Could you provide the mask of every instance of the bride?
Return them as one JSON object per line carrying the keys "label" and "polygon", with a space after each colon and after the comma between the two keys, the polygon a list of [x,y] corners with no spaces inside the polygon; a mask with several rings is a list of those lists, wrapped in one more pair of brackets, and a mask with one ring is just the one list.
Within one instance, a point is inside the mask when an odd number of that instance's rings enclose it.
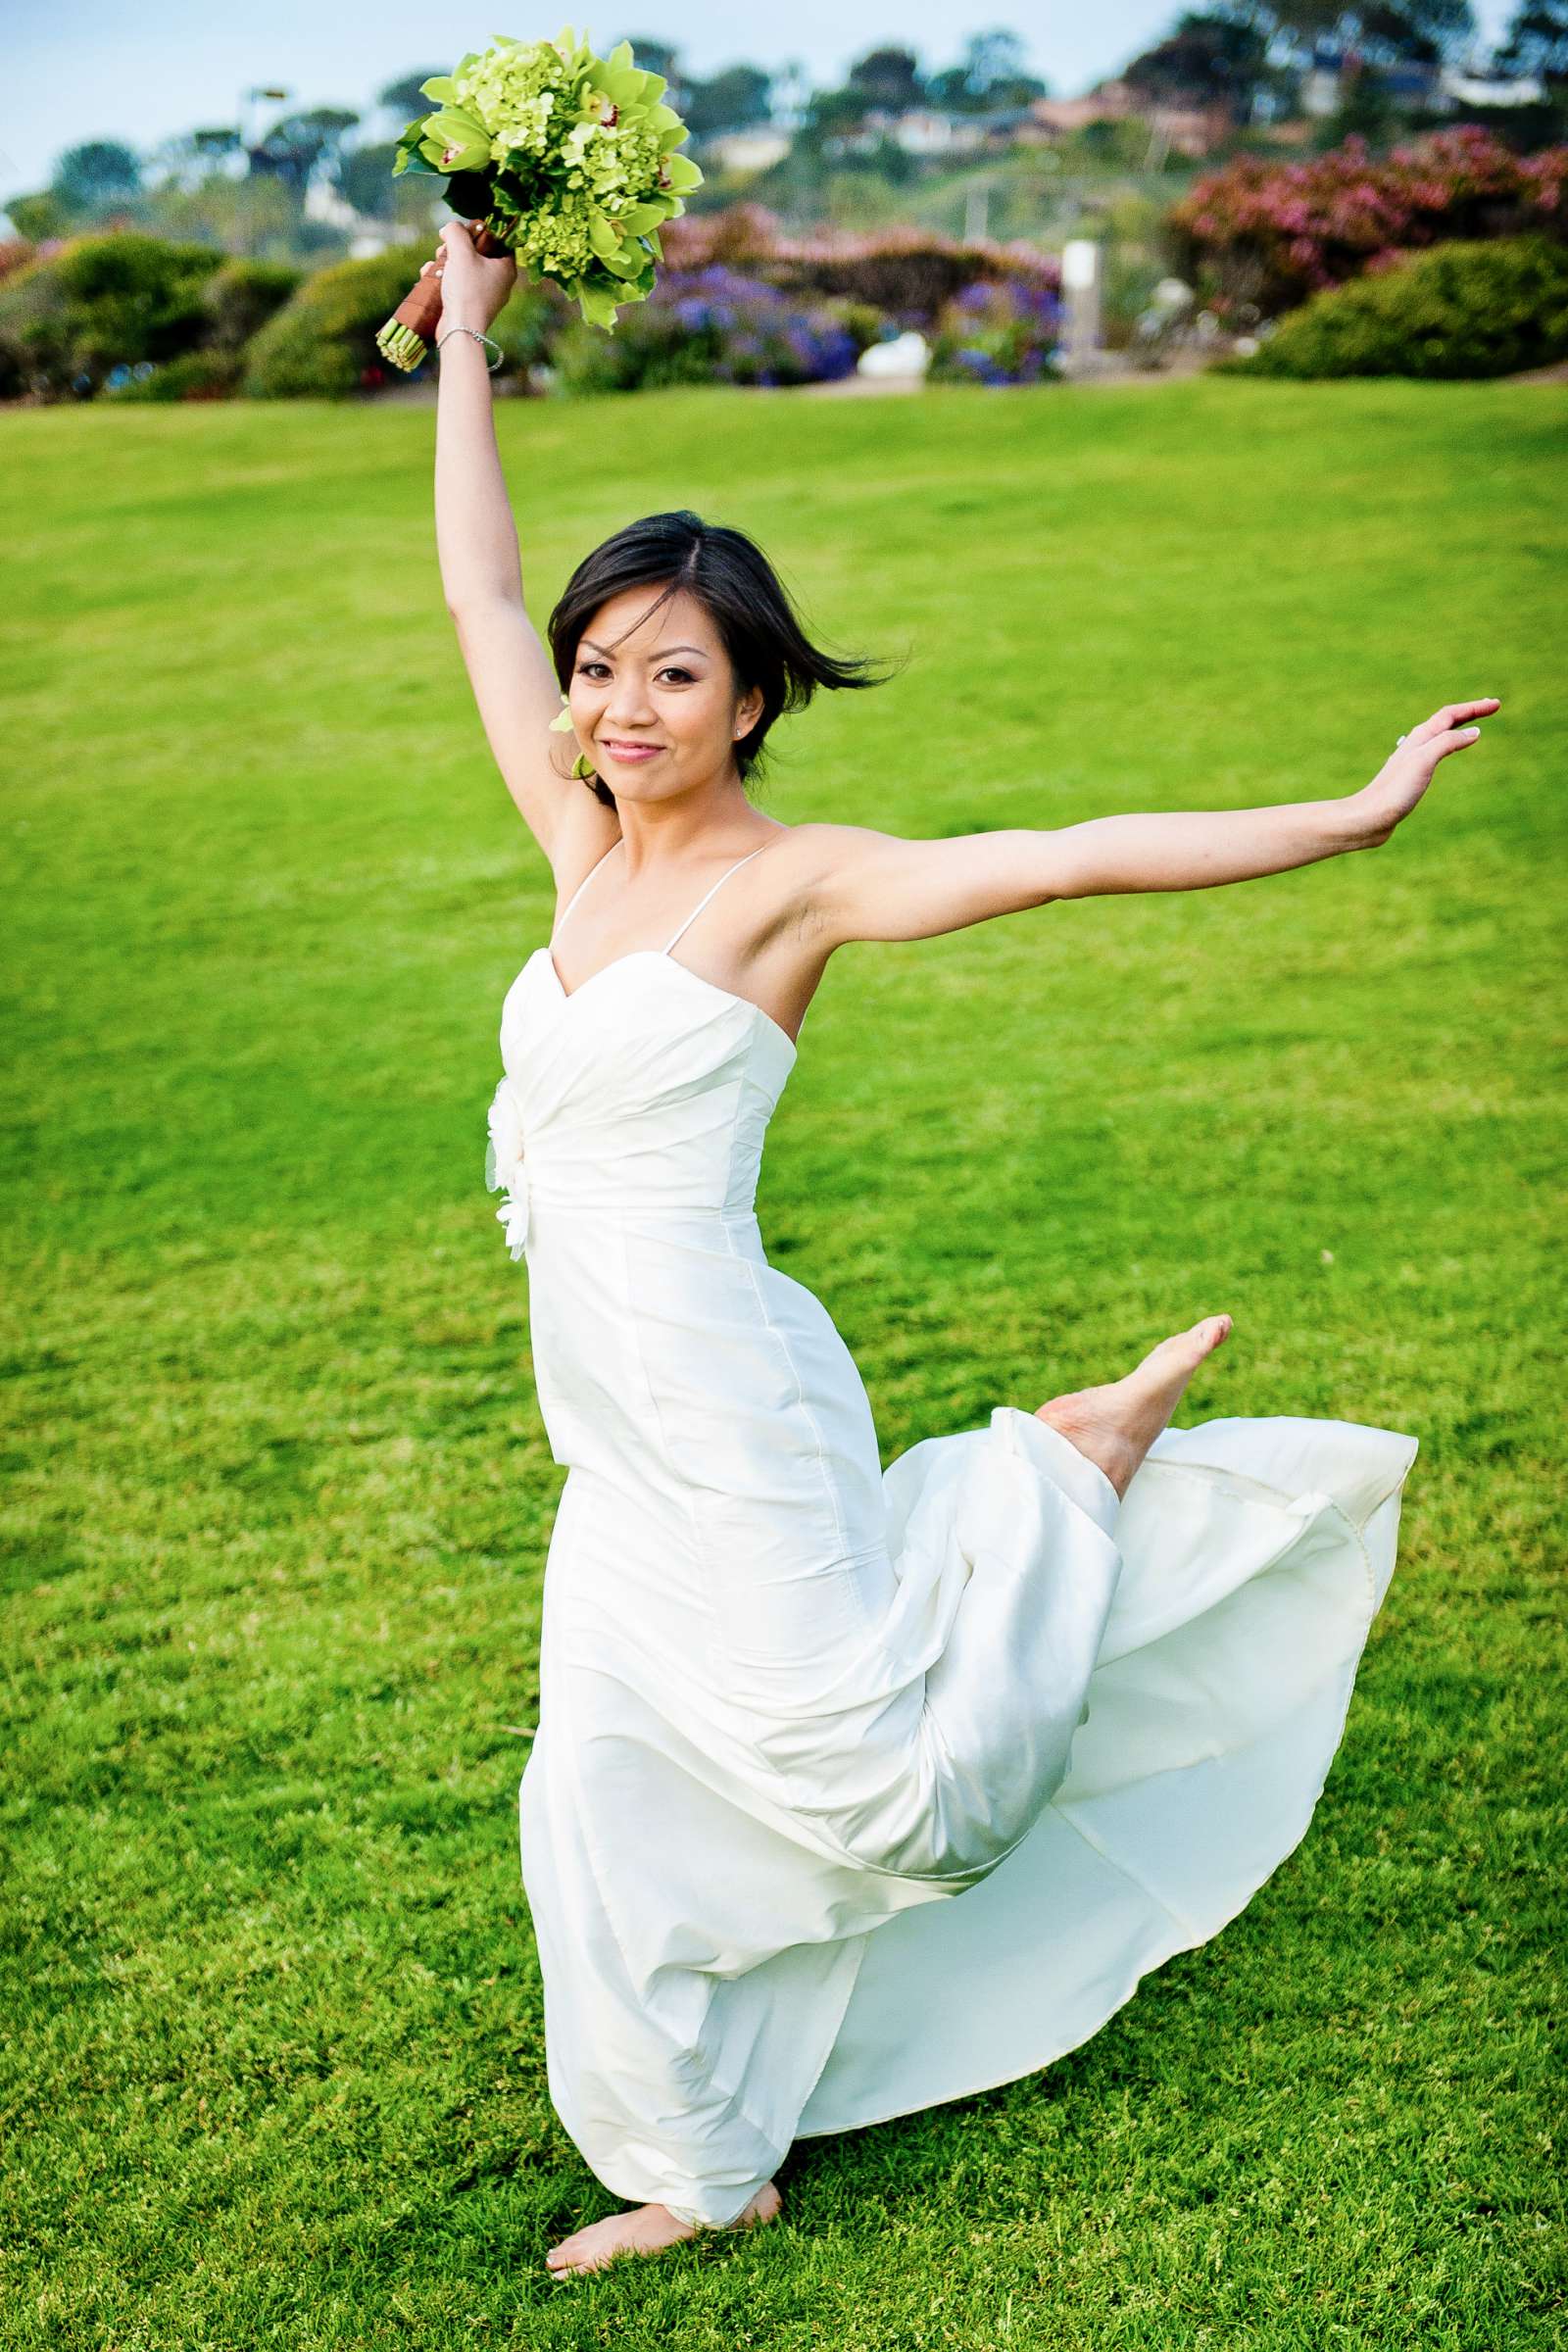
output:
{"label": "bride", "polygon": [[823,1304],[767,1260],[752,1205],[763,1140],[828,958],[846,942],[913,940],[1091,894],[1211,888],[1385,844],[1498,699],[1450,703],[1411,729],[1370,783],[1346,797],[1233,811],[1115,814],[1066,826],[916,841],[858,824],[774,822],[746,794],[772,722],[814,693],[879,682],[810,644],[767,560],[749,538],[681,511],[634,520],[580,562],[540,639],[530,617],[493,426],[484,339],[515,277],[455,222],[444,229],[435,508],[441,577],[490,749],[556,882],[558,917],[506,995],[487,1171],[513,1256],[526,1259],[533,1370],[554,1458],[567,1469],[546,1560],[539,1722],[519,1793],[520,1855],[545,1987],[545,2065],[556,2113],[601,2182],[630,2203],[548,2249],[558,2278],[780,2213],[776,2169],[795,2138],[857,2128],[1031,2073],[1096,2033],[1153,1965],[1218,1932],[1303,1836],[1342,1735],[1357,1663],[1393,1569],[1401,1489],[1418,1445],[1402,1432],[1287,1416],[1172,1425],[1186,1384],[1232,1328],[1222,1311],[1171,1333],[1122,1377],[915,1444],[884,1471],[860,1375]]}

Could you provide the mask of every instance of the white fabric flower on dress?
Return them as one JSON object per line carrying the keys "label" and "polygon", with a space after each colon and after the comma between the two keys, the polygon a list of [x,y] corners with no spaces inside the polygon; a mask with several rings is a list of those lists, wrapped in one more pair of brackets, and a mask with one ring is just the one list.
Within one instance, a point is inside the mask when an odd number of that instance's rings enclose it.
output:
{"label": "white fabric flower on dress", "polygon": [[510,1079],[504,1076],[499,1082],[489,1109],[485,1174],[486,1190],[503,1191],[506,1197],[496,1214],[503,1226],[511,1257],[515,1261],[524,1254],[529,1225],[528,1189],[524,1148],[524,1133],[520,1109]]}

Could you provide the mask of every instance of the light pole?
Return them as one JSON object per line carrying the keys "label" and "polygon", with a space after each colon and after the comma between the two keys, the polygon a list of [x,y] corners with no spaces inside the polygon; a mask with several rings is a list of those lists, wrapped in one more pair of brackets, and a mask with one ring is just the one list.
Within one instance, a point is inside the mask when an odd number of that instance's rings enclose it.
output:
{"label": "light pole", "polygon": [[286,102],[292,94],[286,88],[264,85],[259,85],[241,91],[239,103],[239,118],[241,145],[248,159],[251,148],[254,129],[251,111],[256,104],[262,101],[280,103]]}

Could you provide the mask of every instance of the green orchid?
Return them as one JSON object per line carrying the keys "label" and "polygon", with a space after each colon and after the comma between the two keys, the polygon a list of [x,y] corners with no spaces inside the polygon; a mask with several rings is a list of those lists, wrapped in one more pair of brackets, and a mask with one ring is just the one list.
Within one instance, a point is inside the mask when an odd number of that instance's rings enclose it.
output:
{"label": "green orchid", "polygon": [[491,140],[483,125],[471,117],[449,106],[427,118],[419,146],[422,154],[446,172],[479,169],[489,161]]}

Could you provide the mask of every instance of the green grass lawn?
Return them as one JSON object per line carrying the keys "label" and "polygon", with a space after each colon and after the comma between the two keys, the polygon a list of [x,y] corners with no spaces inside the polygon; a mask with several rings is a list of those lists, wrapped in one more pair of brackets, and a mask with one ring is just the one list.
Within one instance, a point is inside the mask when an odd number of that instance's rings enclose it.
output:
{"label": "green grass lawn", "polygon": [[1165,1331],[1224,1308],[1236,1331],[1191,1385],[1178,1419],[1299,1412],[1418,1434],[1396,1572],[1312,1832],[1236,1923],[1157,1972],[1093,2041],[1034,2079],[791,2153],[780,2223],[555,2285],[545,2246],[613,2207],[551,2111],[514,1806],[534,1708],[541,1565],[559,1488],[531,1388],[524,1269],[509,1262],[481,1174],[501,994],[549,924],[548,872],[489,762],[442,602],[432,544],[430,411],[399,406],[14,413],[0,418],[7,595],[6,1578],[0,2344],[32,2347],[893,2348],[1530,2347],[1563,2340],[1554,2170],[1562,1757],[1559,1038],[1568,402],[1545,386],[1263,385],[1205,380],[858,401],[705,391],[498,412],[537,614],[589,545],[635,514],[681,504],[757,533],[834,648],[912,655],[895,682],[782,724],[767,812],[930,834],[1349,793],[1444,700],[1495,692],[1504,708],[1385,849],[1232,888],[1071,903],[922,943],[850,948],[830,967],[775,1121],[759,1207],[769,1254],[824,1298],[864,1369],[886,1459],[918,1439],[1123,1371]]}

